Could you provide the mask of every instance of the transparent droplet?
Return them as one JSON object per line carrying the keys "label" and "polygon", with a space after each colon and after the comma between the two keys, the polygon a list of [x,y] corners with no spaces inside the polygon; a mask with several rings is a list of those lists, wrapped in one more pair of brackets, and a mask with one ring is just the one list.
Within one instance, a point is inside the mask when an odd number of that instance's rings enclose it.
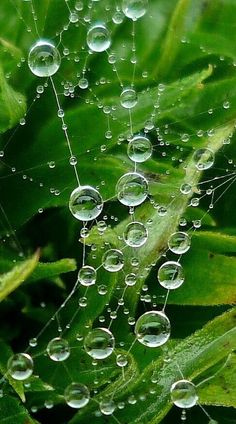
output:
{"label": "transparent droplet", "polygon": [[179,287],[183,284],[184,280],[184,274],[182,266],[177,262],[173,261],[168,261],[161,266],[158,271],[158,280],[161,286],[167,289],[175,289]]}
{"label": "transparent droplet", "polygon": [[192,189],[192,186],[191,185],[187,183],[183,183],[180,188],[180,190],[182,194],[186,194],[186,195],[191,193]]}
{"label": "transparent droplet", "polygon": [[128,224],[125,229],[123,237],[124,237],[125,242],[128,246],[135,247],[140,247],[144,245],[147,240],[148,234],[148,232],[146,228],[142,223],[134,221]]}
{"label": "transparent droplet", "polygon": [[118,200],[123,204],[127,206],[137,206],[144,202],[148,195],[148,183],[146,179],[141,175],[135,172],[129,173],[123,175],[118,181],[116,187],[116,192]]}
{"label": "transparent droplet", "polygon": [[89,332],[85,338],[84,343],[84,348],[88,355],[92,357],[94,359],[104,359],[110,356],[112,353],[114,349],[115,344],[115,340],[113,335],[110,330],[109,330],[105,328],[95,328]]}
{"label": "transparent droplet", "polygon": [[119,354],[118,356],[117,354],[116,362],[119,367],[125,367],[128,363],[128,358],[126,354]]}
{"label": "transparent droplet", "polygon": [[132,286],[136,284],[137,279],[136,274],[132,273],[128,273],[130,274],[127,274],[125,278],[125,282],[127,286]]}
{"label": "transparent droplet", "polygon": [[147,312],[140,316],[136,323],[135,328],[135,333],[137,338],[140,343],[146,346],[151,347],[158,347],[166,343],[170,336],[170,332],[171,328],[169,319],[167,317],[163,312],[155,311]]}
{"label": "transparent droplet", "polygon": [[111,399],[105,399],[101,401],[99,405],[100,411],[105,415],[112,415],[115,410],[115,404],[113,400]]}
{"label": "transparent droplet", "polygon": [[55,45],[50,42],[43,40],[39,40],[31,47],[28,58],[28,65],[30,69],[33,74],[39,77],[49,77],[55,74],[58,70],[60,66],[61,60],[59,52],[55,46]]}
{"label": "transparent droplet", "polygon": [[133,162],[137,162],[140,163],[144,162],[150,158],[152,154],[152,145],[149,139],[146,137],[139,135],[134,136],[129,142],[127,149],[127,153],[129,157]]}
{"label": "transparent droplet", "polygon": [[33,361],[30,355],[25,353],[19,353],[10,357],[7,365],[8,371],[12,378],[16,380],[24,380],[28,378],[32,375],[33,371]]}
{"label": "transparent droplet", "polygon": [[145,15],[146,11],[147,11],[148,1],[149,0],[123,0],[122,5],[122,9],[125,16],[135,21]]}
{"label": "transparent droplet", "polygon": [[116,272],[120,271],[123,267],[124,265],[124,261],[123,254],[120,250],[116,249],[110,249],[103,255],[102,262],[103,268],[110,272]]}
{"label": "transparent droplet", "polygon": [[121,93],[120,98],[121,106],[127,109],[130,109],[136,106],[138,99],[136,91],[132,88],[125,88]]}
{"label": "transparent droplet", "polygon": [[103,208],[103,202],[102,198],[100,194],[97,190],[90,186],[80,186],[75,189],[71,194],[69,204],[69,208],[74,217],[79,220],[84,221],[89,221],[97,218],[100,214]]}
{"label": "transparent droplet", "polygon": [[84,78],[84,77],[80,79],[78,84],[81,89],[85,89],[88,88],[88,82],[87,78]]}
{"label": "transparent droplet", "polygon": [[202,148],[195,151],[193,155],[193,158],[196,168],[201,171],[206,170],[212,167],[214,163],[214,154],[211,149],[206,148]]}
{"label": "transparent droplet", "polygon": [[64,395],[66,403],[70,406],[70,407],[79,409],[82,408],[88,404],[90,397],[90,393],[88,389],[85,385],[78,383],[71,383],[65,390]]}
{"label": "transparent droplet", "polygon": [[76,156],[71,156],[69,160],[70,165],[75,166],[77,165],[77,160]]}
{"label": "transparent droplet", "polygon": [[87,42],[88,46],[92,51],[97,52],[102,52],[106,50],[110,47],[111,43],[111,39],[110,34],[107,28],[103,25],[96,25],[89,29],[89,30],[87,34]]}
{"label": "transparent droplet", "polygon": [[171,390],[170,390],[172,402],[178,407],[181,408],[190,408],[196,405],[198,398],[195,385],[191,382],[183,379],[176,382],[171,386]]}
{"label": "transparent droplet", "polygon": [[190,243],[191,245],[190,239],[187,233],[183,232],[174,232],[170,237],[168,241],[168,246],[170,250],[171,251],[176,254],[180,254],[179,255],[186,253],[190,248]]}
{"label": "transparent droplet", "polygon": [[47,352],[48,356],[54,361],[58,361],[57,362],[66,360],[69,356],[70,354],[70,350],[68,341],[59,337],[56,337],[49,342],[47,346]]}
{"label": "transparent droplet", "polygon": [[95,284],[96,280],[96,271],[93,267],[86,265],[79,270],[78,277],[78,279],[82,285],[87,286],[89,286]]}

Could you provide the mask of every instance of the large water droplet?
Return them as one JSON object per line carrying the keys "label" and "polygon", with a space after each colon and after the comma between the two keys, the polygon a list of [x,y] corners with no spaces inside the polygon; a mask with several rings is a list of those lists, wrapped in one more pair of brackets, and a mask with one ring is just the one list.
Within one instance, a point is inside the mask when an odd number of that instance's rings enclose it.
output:
{"label": "large water droplet", "polygon": [[105,415],[112,415],[115,410],[115,404],[113,400],[111,399],[105,399],[101,401],[99,405],[100,411]]}
{"label": "large water droplet", "polygon": [[68,341],[59,337],[52,339],[48,344],[47,349],[47,353],[48,355],[52,360],[57,362],[66,360],[69,356],[70,354],[70,350]]}
{"label": "large water droplet", "polygon": [[138,99],[136,91],[132,88],[126,88],[121,92],[120,99],[121,105],[126,109],[130,109],[136,106]]}
{"label": "large water droplet", "polygon": [[129,173],[123,175],[118,181],[116,187],[116,192],[118,200],[123,204],[127,206],[135,206],[139,205],[144,202],[147,197],[148,193],[148,183],[146,179],[141,175],[135,172]]}
{"label": "large water droplet", "polygon": [[140,247],[144,245],[147,240],[148,234],[148,232],[146,228],[142,223],[134,221],[134,222],[129,223],[126,227],[124,234],[124,238],[125,242],[128,246],[135,247]]}
{"label": "large water droplet", "polygon": [[122,5],[122,9],[125,16],[133,20],[136,20],[143,16],[146,13],[148,4],[148,0],[123,0]]}
{"label": "large water droplet", "polygon": [[120,271],[123,267],[124,265],[124,261],[123,254],[120,250],[116,249],[110,249],[103,255],[102,262],[103,268],[110,272],[116,272]]}
{"label": "large water droplet", "polygon": [[173,261],[168,261],[161,266],[158,271],[158,280],[161,286],[167,289],[175,289],[179,287],[183,284],[184,280],[184,274],[182,266],[177,262]]}
{"label": "large water droplet", "polygon": [[202,148],[195,151],[193,155],[193,159],[195,163],[196,168],[201,171],[206,170],[212,167],[214,163],[214,154],[210,149],[206,148]]}
{"label": "large water droplet", "polygon": [[140,343],[146,346],[151,347],[158,347],[166,343],[170,336],[170,332],[171,328],[169,319],[167,317],[163,312],[155,311],[147,312],[140,316],[136,323],[135,328],[135,333],[137,338]]}
{"label": "large water droplet", "polygon": [[90,393],[88,389],[85,385],[78,383],[71,383],[65,390],[64,395],[66,403],[70,406],[70,407],[79,409],[82,408],[88,404],[90,397]]}
{"label": "large water droplet", "polygon": [[29,355],[25,353],[18,353],[9,358],[7,366],[8,367],[8,371],[12,378],[16,380],[24,380],[28,378],[32,375],[33,371],[33,361],[30,355]]}
{"label": "large water droplet", "polygon": [[87,42],[88,46],[92,51],[97,52],[102,52],[106,50],[110,47],[111,43],[111,39],[110,34],[107,28],[103,25],[96,25],[89,29],[89,30],[87,34]]}
{"label": "large water droplet", "polygon": [[93,267],[86,265],[87,266],[83,266],[79,271],[78,275],[78,279],[82,285],[87,286],[89,286],[95,284],[96,280],[96,271]]}
{"label": "large water droplet", "polygon": [[97,218],[100,214],[103,208],[103,202],[102,198],[100,194],[97,190],[90,186],[80,186],[75,189],[71,194],[69,204],[69,208],[74,217],[79,220],[84,221],[89,221]]}
{"label": "large water droplet", "polygon": [[28,64],[30,69],[33,74],[39,77],[49,77],[55,74],[58,70],[60,66],[61,60],[59,52],[55,46],[50,42],[43,40],[39,40],[34,44],[30,50],[28,58]]}
{"label": "large water droplet", "polygon": [[183,379],[176,382],[171,386],[171,390],[170,390],[172,402],[178,407],[181,408],[190,408],[196,405],[196,404],[198,400],[198,396],[196,392],[196,388],[195,386],[192,382]]}
{"label": "large water droplet", "polygon": [[144,162],[151,157],[152,153],[152,145],[149,139],[148,138],[141,135],[135,135],[129,142],[127,149],[127,153],[129,157],[133,162],[137,162],[140,163]]}
{"label": "large water droplet", "polygon": [[183,232],[174,232],[170,237],[168,241],[168,246],[171,251],[176,254],[180,254],[180,255],[185,253],[189,250],[191,242],[190,243],[190,239],[187,233]]}
{"label": "large water droplet", "polygon": [[95,328],[86,335],[84,342],[84,348],[85,350],[88,354],[90,356],[94,359],[104,359],[110,356],[112,353],[114,349],[115,344],[115,340],[113,334],[108,329],[104,328]]}

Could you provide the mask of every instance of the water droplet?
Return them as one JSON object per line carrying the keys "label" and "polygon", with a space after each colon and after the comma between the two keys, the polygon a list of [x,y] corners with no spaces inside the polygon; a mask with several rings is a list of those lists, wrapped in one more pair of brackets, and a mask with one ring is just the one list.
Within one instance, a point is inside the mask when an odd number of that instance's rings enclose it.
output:
{"label": "water droplet", "polygon": [[170,237],[168,241],[168,246],[171,251],[172,252],[180,255],[185,253],[189,250],[191,242],[190,243],[190,239],[187,233],[183,232],[174,232]]}
{"label": "water droplet", "polygon": [[192,189],[192,186],[191,185],[187,183],[183,183],[180,188],[180,192],[183,194],[187,194],[186,195],[191,193]]}
{"label": "water droplet", "polygon": [[125,282],[127,286],[131,286],[135,285],[137,280],[136,279],[136,274],[132,273],[128,273],[130,274],[127,274],[125,278]]}
{"label": "water droplet", "polygon": [[134,221],[135,222],[132,222],[127,225],[123,236],[126,244],[129,246],[134,247],[140,247],[144,245],[147,240],[148,234],[148,232],[146,228],[142,223]]}
{"label": "water droplet", "polygon": [[69,204],[69,208],[73,216],[77,219],[83,221],[89,221],[94,219],[98,217],[102,210],[103,206],[103,202],[102,198],[100,194],[97,190],[92,187],[88,186],[80,186],[75,189],[71,194]]}
{"label": "water droplet", "polygon": [[79,18],[77,12],[75,11],[73,11],[70,13],[69,20],[71,23],[75,23],[78,22]]}
{"label": "water droplet", "polygon": [[177,262],[172,261],[168,261],[161,266],[158,271],[158,280],[161,286],[167,289],[175,289],[179,287],[183,284],[184,280],[184,274],[182,266]]}
{"label": "water droplet", "polygon": [[145,15],[146,11],[147,11],[148,1],[149,0],[123,0],[122,5],[122,9],[125,16],[135,21]]}
{"label": "water droplet", "polygon": [[54,361],[62,361],[66,360],[69,356],[70,354],[70,350],[68,341],[59,337],[53,339],[48,343],[47,348],[47,353],[50,358]]}
{"label": "water droplet", "polygon": [[87,34],[87,42],[88,46],[92,51],[97,52],[102,52],[106,50],[110,47],[111,43],[111,39],[110,34],[107,28],[103,25],[96,25],[89,29],[88,33]]}
{"label": "water droplet", "polygon": [[25,353],[18,353],[9,358],[7,366],[8,370],[8,371],[12,378],[16,380],[24,380],[28,378],[32,375],[33,371],[33,361],[30,355],[29,355]]}
{"label": "water droplet", "polygon": [[82,408],[88,404],[90,397],[90,393],[88,389],[85,385],[78,383],[71,383],[65,390],[64,395],[66,403],[70,406],[70,407],[79,409]]}
{"label": "water droplet", "polygon": [[170,322],[166,315],[162,312],[156,311],[147,312],[140,316],[136,323],[135,328],[135,333],[137,338],[140,343],[146,346],[151,347],[157,347],[162,345],[167,342],[170,336]]}
{"label": "water droplet", "polygon": [[50,42],[43,40],[39,40],[34,44],[30,50],[28,58],[28,64],[30,69],[33,74],[39,77],[48,77],[54,75],[58,70],[60,66],[61,60],[60,55],[56,47]]}
{"label": "water droplet", "polygon": [[105,415],[112,415],[115,410],[115,404],[113,400],[111,399],[105,399],[101,401],[99,405],[100,411]]}
{"label": "water droplet", "polygon": [[81,89],[85,89],[88,88],[88,82],[87,78],[84,78],[84,77],[80,79],[78,84]]}
{"label": "water droplet", "polygon": [[129,142],[127,149],[127,153],[129,158],[134,162],[136,162],[140,163],[144,162],[150,158],[152,154],[152,145],[149,139],[146,137],[139,135],[134,136]]}
{"label": "water droplet", "polygon": [[104,268],[105,269],[110,272],[116,272],[120,271],[123,267],[124,265],[124,261],[123,254],[120,250],[116,249],[111,249],[104,253],[102,260],[102,264]]}
{"label": "water droplet", "polygon": [[190,408],[197,404],[198,398],[196,391],[195,385],[191,382],[187,380],[179,380],[172,385],[170,390],[172,402],[178,407],[181,408]]}
{"label": "water droplet", "polygon": [[125,88],[121,93],[120,98],[120,102],[123,107],[127,109],[130,109],[136,106],[138,99],[136,91],[132,88]]}
{"label": "water droplet", "polygon": [[115,344],[115,340],[113,334],[108,329],[104,328],[96,328],[89,332],[85,338],[84,343],[84,348],[85,350],[88,354],[90,356],[94,359],[104,359],[110,356],[112,353],[114,349]]}
{"label": "water droplet", "polygon": [[141,175],[135,172],[129,173],[123,175],[118,181],[116,187],[116,192],[118,200],[123,204],[127,206],[135,206],[139,205],[145,201],[147,197],[148,193],[148,183],[146,179]]}
{"label": "water droplet", "polygon": [[93,267],[86,265],[87,266],[83,266],[79,271],[78,275],[78,279],[82,285],[87,286],[89,286],[95,284],[96,280],[96,271]]}
{"label": "water droplet", "polygon": [[118,356],[117,354],[116,363],[119,367],[125,367],[128,363],[128,358],[126,354],[119,354]]}
{"label": "water droplet", "polygon": [[193,159],[195,163],[196,168],[201,171],[206,170],[212,167],[214,163],[214,154],[211,149],[206,148],[202,148],[195,151],[193,155]]}

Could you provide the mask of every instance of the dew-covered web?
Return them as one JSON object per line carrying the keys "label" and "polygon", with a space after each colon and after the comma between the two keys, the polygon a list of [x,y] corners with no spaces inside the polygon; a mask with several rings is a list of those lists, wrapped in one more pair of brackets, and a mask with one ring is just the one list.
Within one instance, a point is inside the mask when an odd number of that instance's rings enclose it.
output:
{"label": "dew-covered web", "polygon": [[[164,364],[175,362],[175,373],[168,389],[172,402],[182,410],[181,420],[186,421],[186,410],[198,404],[210,421],[215,422],[198,400],[198,388],[203,382],[192,384],[176,359],[169,356],[168,345],[174,323],[168,317],[168,301],[185,282],[184,256],[202,228],[215,225],[210,213],[236,181],[235,163],[227,154],[235,124],[231,117],[227,120],[231,100],[227,93],[223,102],[212,105],[201,103],[188,106],[190,99],[186,92],[196,96],[196,90],[203,90],[204,80],[211,76],[212,65],[198,73],[190,72],[187,79],[167,83],[150,69],[144,54],[140,50],[140,40],[155,30],[155,3],[143,0],[105,1],[60,1],[50,9],[51,28],[40,15],[40,6],[31,0],[16,2],[9,0],[9,5],[24,28],[21,48],[25,53],[7,74],[6,79],[10,85],[23,78],[31,81],[27,110],[15,128],[2,137],[1,152],[1,183],[4,191],[1,201],[2,244],[10,250],[13,262],[29,257],[20,227],[31,218],[43,220],[50,208],[67,208],[64,224],[77,234],[77,275],[57,309],[52,310],[21,353],[16,353],[9,359],[7,375],[29,386],[33,374],[41,376],[42,367],[48,367],[51,391],[47,391],[40,404],[31,403],[32,414],[44,406],[49,409],[62,401],[78,412],[81,422],[86,422],[86,410],[99,422],[126,423],[125,411],[150,397],[155,399],[158,368],[149,375],[148,391],[133,394],[131,388],[123,399],[119,392],[125,391],[136,374],[131,354],[137,345],[149,349],[159,348],[165,355]],[[182,52],[195,44],[187,35],[181,35],[180,43]],[[77,379],[71,372],[76,354],[79,361]],[[214,117],[221,113],[228,125],[224,127]],[[53,12],[59,20],[60,27],[52,20]],[[130,306],[132,298],[138,306],[137,311]],[[10,205],[7,190],[13,190]],[[155,281],[146,280],[150,272]],[[40,307],[48,309],[46,300]],[[235,63],[226,63],[226,67],[233,67]],[[227,365],[230,355],[219,371]],[[2,378],[3,394],[6,381]],[[106,416],[110,417],[110,421],[101,421]],[[59,18],[56,7],[62,11]],[[22,81],[23,87],[27,87],[27,81]],[[22,150],[16,145],[22,141]]]}

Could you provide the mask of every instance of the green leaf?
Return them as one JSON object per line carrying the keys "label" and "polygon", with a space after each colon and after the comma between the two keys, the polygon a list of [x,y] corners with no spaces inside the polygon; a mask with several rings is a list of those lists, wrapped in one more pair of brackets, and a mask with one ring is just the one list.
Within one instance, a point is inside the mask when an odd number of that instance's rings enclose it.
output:
{"label": "green leaf", "polygon": [[64,273],[75,271],[77,267],[76,262],[74,259],[69,259],[65,258],[54,262],[45,263],[39,262],[38,264],[32,273],[27,280],[28,283],[33,282],[44,279],[50,279]]}
{"label": "green leaf", "polygon": [[189,0],[178,0],[177,4],[174,10],[167,29],[167,33],[164,41],[162,45],[161,53],[159,61],[157,62],[157,66],[153,73],[156,76],[161,79],[168,73],[177,55],[180,44],[181,37],[184,32],[186,13],[189,6]]}
{"label": "green leaf", "polygon": [[21,285],[31,274],[37,265],[39,258],[39,252],[36,252],[31,258],[24,261],[15,266],[12,270],[0,276],[0,302],[4,299],[11,293]]}
{"label": "green leaf", "polygon": [[5,424],[35,424],[38,422],[33,419],[30,416],[28,412],[15,398],[5,395],[0,399],[0,412],[1,422]]}
{"label": "green leaf", "polygon": [[4,75],[3,69],[0,66],[0,111],[1,109],[0,118],[0,134],[11,128],[23,117],[26,111],[26,103],[25,99],[23,95],[15,91],[8,83]]}
{"label": "green leaf", "polygon": [[185,274],[185,282],[179,289],[170,293],[169,300],[169,304],[196,305],[203,305],[236,304],[236,260],[235,256],[236,244],[236,237],[218,233],[203,231],[193,233],[191,244],[191,249],[189,253],[185,255],[181,261]]}
{"label": "green leaf", "polygon": [[208,405],[232,407],[236,408],[236,353],[231,353],[228,358],[224,359],[223,364],[221,361],[221,366],[217,365],[216,367],[211,368],[210,372],[206,373],[201,377],[204,379],[198,387],[199,399],[202,404]]}
{"label": "green leaf", "polygon": [[25,398],[24,389],[23,383],[12,378],[8,372],[7,371],[7,364],[8,360],[13,354],[13,353],[10,347],[2,340],[0,340],[0,370],[3,376],[8,380],[10,384],[23,402],[25,402]]}
{"label": "green leaf", "polygon": [[[228,355],[232,349],[236,349],[236,329],[235,325],[236,313],[236,309],[232,310],[218,317],[209,323],[202,329],[186,339],[168,352],[168,362],[163,362],[162,358],[150,364],[130,388],[130,392],[138,399],[139,394],[146,394],[146,400],[135,403],[135,408],[131,405],[127,404],[124,411],[116,410],[115,417],[122,422],[128,422],[134,424],[147,422],[151,424],[158,424],[171,408],[170,391],[170,386],[177,380],[182,378],[176,364],[179,364],[184,377],[191,380],[199,376],[205,371]],[[156,372],[156,383],[151,383],[151,378],[154,372]],[[115,398],[122,400],[122,394],[118,394]],[[152,388],[156,392],[152,395],[149,393]],[[82,423],[87,421],[80,421]]]}

